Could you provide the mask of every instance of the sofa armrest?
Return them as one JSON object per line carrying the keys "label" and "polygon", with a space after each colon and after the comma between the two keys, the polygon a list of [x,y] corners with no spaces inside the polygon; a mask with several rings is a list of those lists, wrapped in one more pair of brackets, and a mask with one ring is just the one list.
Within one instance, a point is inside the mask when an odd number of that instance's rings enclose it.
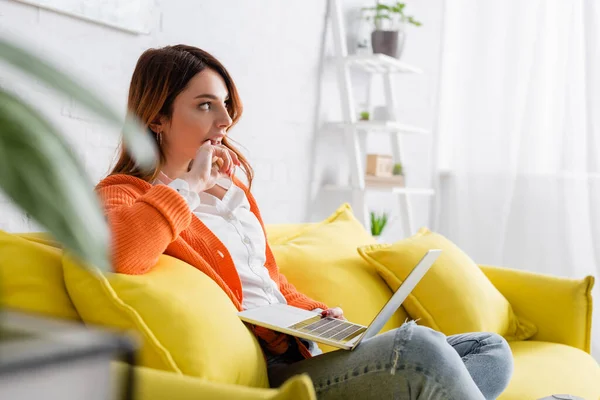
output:
{"label": "sofa armrest", "polygon": [[481,265],[481,269],[496,287],[508,300],[517,315],[534,323],[538,331],[531,340],[545,341],[564,344],[590,352],[592,313],[592,302],[591,291],[594,284],[594,277],[588,276],[582,279],[571,279],[512,269]]}
{"label": "sofa armrest", "polygon": [[[244,386],[211,382],[205,379],[182,375],[177,373],[138,366],[135,370],[134,385],[134,399],[139,400],[162,400],[166,399],[193,400],[201,399],[206,400],[236,399],[241,400],[316,400],[316,396],[312,382],[308,375],[304,374],[295,376],[289,379],[279,389],[255,388]],[[112,366],[113,377],[115,384],[114,399],[119,400],[123,398],[124,379],[126,375],[126,365],[120,362],[114,362]]]}

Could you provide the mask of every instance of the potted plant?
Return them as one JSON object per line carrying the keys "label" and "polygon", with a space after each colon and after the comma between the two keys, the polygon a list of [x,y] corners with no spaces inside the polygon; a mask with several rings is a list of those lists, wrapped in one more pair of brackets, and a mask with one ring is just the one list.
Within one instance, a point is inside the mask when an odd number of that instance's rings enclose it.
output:
{"label": "potted plant", "polygon": [[367,7],[362,9],[369,12],[366,18],[374,23],[374,30],[371,34],[371,41],[373,52],[385,54],[397,58],[401,56],[404,45],[406,35],[404,26],[408,23],[417,26],[423,25],[411,16],[407,16],[404,12],[406,4],[399,2],[391,5],[383,4],[378,2],[375,7]]}
{"label": "potted plant", "polygon": [[[43,226],[57,240],[81,259],[105,271],[111,270],[109,258],[109,231],[99,201],[83,168],[62,136],[41,114],[23,100],[0,87],[0,177],[0,188],[14,204]],[[44,83],[60,94],[66,95],[107,121],[123,127],[124,139],[139,164],[144,167],[153,166],[157,159],[157,149],[138,122],[129,117],[124,120],[116,111],[98,96],[77,83],[70,77],[29,52],[0,38],[0,60]]]}
{"label": "potted plant", "polygon": [[403,171],[403,167],[402,163],[395,163],[393,167],[392,174],[396,176],[402,176],[404,175]]}
{"label": "potted plant", "polygon": [[361,111],[359,115],[361,121],[368,121],[370,118],[370,113],[367,111]]}
{"label": "potted plant", "polygon": [[[109,255],[109,231],[99,200],[93,190],[93,185],[85,173],[83,167],[57,129],[33,106],[0,86],[0,190],[18,207],[34,219],[70,252],[78,258],[104,271],[112,270]],[[76,381],[86,388],[98,381],[109,382],[109,362],[118,353],[130,360],[134,358],[135,344],[127,337],[106,332],[88,332],[91,328],[2,308],[0,314],[0,343],[10,357],[0,357],[4,382],[0,394],[11,393],[13,398],[32,398],[43,392],[50,398],[71,398],[73,394],[68,385],[48,386],[48,373],[60,381]],[[125,140],[140,167],[152,167],[157,160],[157,149],[141,125],[132,118],[123,118],[100,97],[89,91],[62,72],[31,53],[0,37],[0,60],[44,83],[60,94],[66,95],[107,121],[122,127]],[[126,393],[131,393],[133,373],[130,369]],[[69,368],[69,363],[76,363],[84,368]],[[17,373],[20,379],[9,379]],[[92,370],[99,373],[90,375]]]}
{"label": "potted plant", "polygon": [[400,187],[404,187],[405,185],[405,181],[403,164],[399,162],[393,165],[392,174],[392,176],[394,180],[394,185]]}
{"label": "potted plant", "polygon": [[380,236],[388,221],[388,214],[385,212],[378,214],[372,211],[370,214],[371,229],[371,233],[374,238],[378,240]]}

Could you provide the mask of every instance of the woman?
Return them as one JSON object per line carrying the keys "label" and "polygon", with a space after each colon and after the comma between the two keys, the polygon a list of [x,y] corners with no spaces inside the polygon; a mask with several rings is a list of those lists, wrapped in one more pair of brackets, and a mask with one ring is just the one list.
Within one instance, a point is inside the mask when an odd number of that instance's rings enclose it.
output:
{"label": "woman", "polygon": [[[239,310],[280,302],[309,310],[319,309],[324,314],[343,319],[343,310],[333,309],[298,292],[278,270],[274,257],[267,243],[258,207],[250,191],[253,172],[247,160],[231,143],[227,136],[229,129],[240,119],[242,107],[234,82],[222,64],[209,54],[197,48],[179,45],[145,51],[137,62],[129,92],[128,107],[145,125],[160,149],[160,162],[154,171],[140,171],[124,147],[111,174],[98,185],[97,189],[103,200],[113,235],[113,259],[117,272],[129,274],[144,274],[152,268],[163,253],[176,257],[199,269],[218,283]],[[477,333],[447,337],[440,333],[408,322],[398,329],[384,333],[364,342],[354,351],[337,351],[323,355],[315,343],[296,339],[262,328],[253,328],[265,353],[271,385],[277,387],[292,375],[305,372],[311,376],[319,398],[428,399],[494,399],[504,390],[512,373],[512,356],[507,343],[497,334]],[[248,182],[248,188],[234,176],[239,166]]]}

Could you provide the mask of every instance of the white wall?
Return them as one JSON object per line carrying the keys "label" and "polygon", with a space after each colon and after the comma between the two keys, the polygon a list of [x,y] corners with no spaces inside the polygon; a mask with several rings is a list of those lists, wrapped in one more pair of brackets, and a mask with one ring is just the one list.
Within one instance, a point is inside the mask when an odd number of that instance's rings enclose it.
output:
{"label": "white wall", "polygon": [[[155,0],[152,29],[150,35],[135,35],[11,0],[0,0],[0,35],[16,40],[59,66],[102,95],[118,109],[124,111],[129,81],[137,58],[145,48],[181,43],[198,46],[212,53],[224,63],[236,81],[245,106],[245,112],[238,126],[232,130],[232,136],[245,147],[245,151],[256,171],[254,191],[266,222],[298,222],[306,219],[316,115],[324,119],[337,112],[338,102],[334,76],[326,70],[323,85],[328,91],[316,114],[318,96],[320,47],[325,26],[326,2],[322,0],[285,1],[277,0],[205,0],[201,2],[181,0]],[[57,96],[42,85],[0,64],[0,84],[27,99],[61,128],[79,156],[94,184],[105,175],[112,161],[118,139],[118,128],[106,126],[66,98]],[[410,31],[404,59],[422,68],[427,72],[420,76],[401,77],[398,82],[401,111],[408,122],[425,127],[432,127],[437,71],[442,0],[409,3],[410,10],[424,22],[423,28]],[[410,150],[406,168],[409,172],[409,184],[429,185],[429,142],[425,137],[406,140],[406,145],[419,150]],[[6,199],[0,199],[0,229],[19,231],[38,229],[35,225],[12,207]],[[416,209],[418,222],[426,222],[427,205]],[[348,12],[367,2],[352,0],[344,4]],[[323,215],[332,212],[336,202],[323,207]],[[385,208],[391,199],[376,199]],[[333,152],[344,151],[340,143]],[[320,179],[323,170],[314,179]]]}

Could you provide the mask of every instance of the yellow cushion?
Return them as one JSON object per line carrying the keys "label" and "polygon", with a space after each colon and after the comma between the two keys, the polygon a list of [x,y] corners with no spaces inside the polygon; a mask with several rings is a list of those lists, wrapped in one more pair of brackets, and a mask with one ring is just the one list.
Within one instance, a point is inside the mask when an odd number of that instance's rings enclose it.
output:
{"label": "yellow cushion", "polygon": [[[258,388],[253,388],[245,386],[212,382],[202,379],[144,367],[135,367],[135,375],[134,398],[142,400],[227,400],[231,399],[240,400],[316,400],[316,396],[312,382],[308,375],[304,374],[295,375],[287,380],[281,387],[276,389]],[[127,371],[123,363],[113,363],[112,368],[113,378],[116,382],[115,395],[110,398],[119,399],[123,398],[122,390],[125,386],[123,380]]]}
{"label": "yellow cushion", "polygon": [[553,343],[532,341],[510,342],[513,354],[515,367],[513,376],[507,388],[499,398],[501,400],[541,399],[551,395],[565,393],[575,395],[585,399],[593,400],[600,399],[600,367],[593,357],[581,350],[569,346]]}
{"label": "yellow cushion", "polygon": [[77,312],[69,297],[64,284],[60,250],[46,245],[29,241],[16,235],[0,231],[0,300],[4,306],[28,312],[61,318],[75,320],[79,319]]}
{"label": "yellow cushion", "polygon": [[43,244],[48,246],[57,248],[62,249],[62,244],[55,240],[49,233],[45,232],[27,232],[25,233],[17,233],[16,235],[25,239],[29,241]]}
{"label": "yellow cushion", "polygon": [[64,278],[69,293],[82,319],[87,323],[137,331],[141,338],[140,365],[205,378],[214,382],[263,387],[268,386],[264,356],[255,337],[237,317],[237,311],[231,301],[218,285],[204,274],[188,264],[170,256],[162,255],[154,268],[144,275],[102,274],[96,269],[86,269],[67,254],[63,258]]}
{"label": "yellow cushion", "polygon": [[442,249],[441,255],[404,303],[404,307],[412,318],[419,319],[419,323],[442,332],[447,335],[476,331],[485,331],[497,333],[509,340],[523,340],[535,334],[536,328],[532,323],[517,318],[507,300],[492,284],[475,263],[454,244],[442,236],[423,228],[416,235],[392,244],[378,244],[360,247],[359,252],[381,275],[392,289],[396,290],[412,269],[429,249]]}
{"label": "yellow cushion", "polygon": [[578,279],[560,277],[520,270],[489,266],[479,266],[494,285],[508,300],[518,315],[534,323],[537,328],[537,333],[533,336],[532,340],[566,344],[583,350],[589,353],[591,348],[592,312],[593,305],[592,292],[595,280],[593,276],[588,276]]}
{"label": "yellow cushion", "polygon": [[[350,321],[363,324],[369,324],[392,295],[391,291],[373,268],[360,258],[356,250],[358,246],[375,243],[375,241],[354,216],[349,205],[345,204],[322,223],[310,225],[288,237],[283,237],[271,244],[277,263],[281,271],[299,291],[318,301],[322,301],[330,307],[341,307]],[[401,308],[384,327],[384,331],[400,326],[408,316]],[[325,351],[332,351],[329,346],[319,346]]]}
{"label": "yellow cushion", "polygon": [[304,230],[312,226],[316,225],[316,223],[299,223],[295,224],[266,224],[265,227],[266,232],[269,243],[276,243],[280,242],[286,238],[290,237],[295,236]]}

